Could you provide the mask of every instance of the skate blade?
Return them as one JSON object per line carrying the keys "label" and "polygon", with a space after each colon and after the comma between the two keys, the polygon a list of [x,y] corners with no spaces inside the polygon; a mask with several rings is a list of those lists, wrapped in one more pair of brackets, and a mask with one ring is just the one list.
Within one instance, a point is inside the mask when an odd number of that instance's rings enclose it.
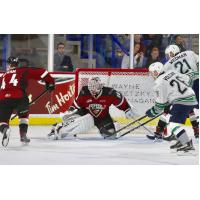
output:
{"label": "skate blade", "polygon": [[156,137],[153,135],[146,135],[147,138],[151,140],[155,140]]}
{"label": "skate blade", "polygon": [[189,150],[191,151],[177,151],[177,155],[180,156],[197,156],[198,155],[197,151],[193,150]]}
{"label": "skate blade", "polygon": [[28,146],[30,142],[21,142],[21,146]]}
{"label": "skate blade", "polygon": [[163,142],[163,139],[160,139],[156,138],[152,141],[154,142],[158,142],[159,143]]}
{"label": "skate blade", "polygon": [[170,153],[175,154],[177,153],[177,149],[170,149]]}

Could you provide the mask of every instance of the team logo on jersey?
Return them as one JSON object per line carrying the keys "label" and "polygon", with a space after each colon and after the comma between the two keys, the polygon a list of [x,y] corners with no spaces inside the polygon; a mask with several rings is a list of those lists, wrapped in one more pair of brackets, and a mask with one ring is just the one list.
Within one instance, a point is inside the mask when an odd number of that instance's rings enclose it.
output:
{"label": "team logo on jersey", "polygon": [[104,109],[104,106],[100,104],[90,104],[89,107],[88,106],[90,112],[93,116],[98,117]]}

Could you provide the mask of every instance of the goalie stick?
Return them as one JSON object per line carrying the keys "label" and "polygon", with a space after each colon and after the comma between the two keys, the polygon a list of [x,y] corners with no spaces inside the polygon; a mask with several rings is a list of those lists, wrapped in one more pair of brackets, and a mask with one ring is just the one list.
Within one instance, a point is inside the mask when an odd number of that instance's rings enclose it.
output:
{"label": "goalie stick", "polygon": [[[143,125],[141,126],[148,132],[153,135],[155,133],[153,132],[145,126]],[[141,122],[139,121],[136,122],[141,125]]]}
{"label": "goalie stick", "polygon": [[145,115],[133,121],[120,129],[116,131],[110,135],[105,137],[106,138],[112,137],[113,136],[125,129],[139,121],[147,117],[147,115]]}
{"label": "goalie stick", "polygon": [[[6,130],[3,134],[2,142],[2,146],[6,147],[8,145],[10,136],[10,131],[9,129],[6,133]],[[32,101],[29,103],[29,107],[30,106],[34,103],[45,94],[50,90],[47,89],[44,91],[37,97]],[[16,118],[18,114],[16,114],[9,120],[12,120]]]}
{"label": "goalie stick", "polygon": [[116,134],[127,128],[132,125],[136,123],[137,122],[138,122],[147,117],[147,115],[145,115],[133,121],[127,125],[116,131],[114,134]]}

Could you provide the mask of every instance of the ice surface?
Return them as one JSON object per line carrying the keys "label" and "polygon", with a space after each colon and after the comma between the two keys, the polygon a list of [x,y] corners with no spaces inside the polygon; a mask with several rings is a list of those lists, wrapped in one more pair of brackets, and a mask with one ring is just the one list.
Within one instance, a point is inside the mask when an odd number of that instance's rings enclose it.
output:
{"label": "ice surface", "polygon": [[[50,126],[29,126],[29,136],[31,140],[30,144],[26,146],[22,145],[19,140],[18,130],[18,126],[13,126],[11,134],[10,142],[7,148],[0,147],[0,164],[53,164],[57,165],[64,164],[114,164],[126,165],[128,164],[139,165],[147,165],[145,164],[154,165],[184,165],[186,164],[195,165],[199,163],[199,147],[198,142],[195,138],[193,139],[196,150],[196,156],[190,155],[179,156],[175,153],[170,153],[169,147],[171,143],[165,142],[153,142],[146,138],[144,129],[142,130],[143,134],[135,132],[119,139],[120,140],[103,140],[99,134],[86,134],[78,136],[76,139],[70,138],[63,140],[54,141],[47,139],[46,136],[51,128]],[[193,135],[191,127],[187,127],[187,129],[192,137]]]}

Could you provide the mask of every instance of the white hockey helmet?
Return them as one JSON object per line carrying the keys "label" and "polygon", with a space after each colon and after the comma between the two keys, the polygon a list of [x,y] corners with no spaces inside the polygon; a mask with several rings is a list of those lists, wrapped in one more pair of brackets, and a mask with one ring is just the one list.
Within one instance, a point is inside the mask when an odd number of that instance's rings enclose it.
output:
{"label": "white hockey helmet", "polygon": [[155,79],[163,72],[164,72],[164,65],[160,62],[154,62],[156,63],[152,63],[149,67],[149,71],[152,77]]}
{"label": "white hockey helmet", "polygon": [[103,87],[103,83],[102,85],[101,80],[99,77],[92,77],[88,82],[88,88],[91,94],[94,96],[98,94],[99,94]]}
{"label": "white hockey helmet", "polygon": [[171,59],[172,58],[179,53],[180,53],[180,48],[176,45],[169,45],[165,50],[165,54],[167,58],[167,59]]}

